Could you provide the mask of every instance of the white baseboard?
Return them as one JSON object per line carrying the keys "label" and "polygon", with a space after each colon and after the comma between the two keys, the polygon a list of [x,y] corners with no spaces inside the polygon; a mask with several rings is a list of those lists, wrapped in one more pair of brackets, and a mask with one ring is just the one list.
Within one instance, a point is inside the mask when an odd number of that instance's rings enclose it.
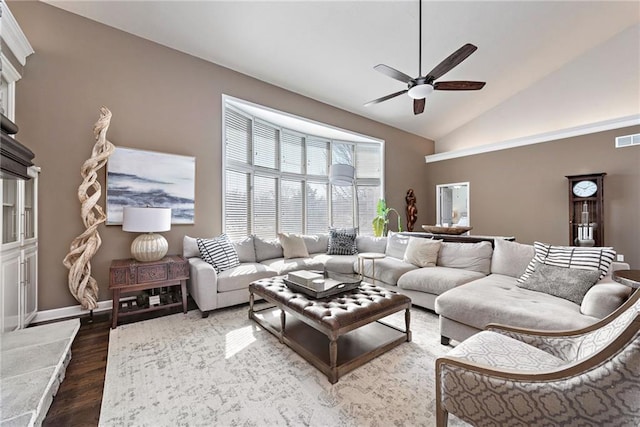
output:
{"label": "white baseboard", "polygon": [[[82,309],[81,305],[77,305],[75,306],[69,306],[50,310],[38,311],[32,323],[39,323],[49,321],[81,317],[89,314],[91,311]],[[112,310],[112,300],[98,302],[98,307],[92,311],[98,313]]]}

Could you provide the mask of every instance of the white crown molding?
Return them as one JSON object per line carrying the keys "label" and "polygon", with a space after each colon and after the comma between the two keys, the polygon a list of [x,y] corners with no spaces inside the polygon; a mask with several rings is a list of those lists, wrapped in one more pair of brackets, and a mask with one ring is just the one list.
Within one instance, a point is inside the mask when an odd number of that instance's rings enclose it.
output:
{"label": "white crown molding", "polygon": [[[35,323],[71,318],[75,318],[88,315],[91,311],[82,309],[81,305],[74,306],[71,306],[42,311],[38,311],[32,322]],[[92,311],[95,313],[110,311],[112,308],[112,301],[110,300],[98,302],[98,307]]]}
{"label": "white crown molding", "polygon": [[0,5],[2,7],[1,20],[1,35],[3,40],[16,58],[23,67],[26,63],[26,58],[30,55],[34,53],[33,49],[22,30],[4,1]]}
{"label": "white crown molding", "polygon": [[425,156],[425,162],[430,163],[485,153],[524,146],[541,143],[599,132],[632,126],[640,125],[640,115],[632,115],[630,116],[622,117],[555,131],[529,136],[514,139],[475,147],[430,155]]}

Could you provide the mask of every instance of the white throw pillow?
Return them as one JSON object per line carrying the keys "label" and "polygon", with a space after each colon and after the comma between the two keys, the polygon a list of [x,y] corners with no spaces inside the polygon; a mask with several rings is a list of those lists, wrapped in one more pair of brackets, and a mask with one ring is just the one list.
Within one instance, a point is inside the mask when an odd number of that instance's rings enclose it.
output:
{"label": "white throw pillow", "polygon": [[283,233],[278,233],[279,240],[281,245],[282,245],[284,257],[285,259],[298,258],[303,258],[310,257],[304,240],[301,236],[295,234]]}
{"label": "white throw pillow", "polygon": [[409,239],[408,236],[389,231],[387,239],[387,247],[386,245],[385,255],[402,260],[404,256]]}
{"label": "white throw pillow", "polygon": [[494,241],[494,249],[491,264],[491,273],[500,274],[512,277],[518,278],[522,275],[533,258],[535,253],[533,245],[519,243],[497,238]]}
{"label": "white throw pillow", "polygon": [[438,255],[442,240],[434,240],[426,238],[414,237],[410,237],[407,246],[404,256],[403,261],[420,267],[432,267],[436,266]]}

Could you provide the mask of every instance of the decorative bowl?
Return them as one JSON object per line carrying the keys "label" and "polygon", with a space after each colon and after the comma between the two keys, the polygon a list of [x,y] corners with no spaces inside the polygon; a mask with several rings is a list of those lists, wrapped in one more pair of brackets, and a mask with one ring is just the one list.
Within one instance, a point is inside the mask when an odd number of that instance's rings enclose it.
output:
{"label": "decorative bowl", "polygon": [[464,233],[472,229],[474,227],[466,226],[460,226],[446,227],[440,226],[422,225],[423,230],[429,233],[438,234],[444,234],[459,235]]}

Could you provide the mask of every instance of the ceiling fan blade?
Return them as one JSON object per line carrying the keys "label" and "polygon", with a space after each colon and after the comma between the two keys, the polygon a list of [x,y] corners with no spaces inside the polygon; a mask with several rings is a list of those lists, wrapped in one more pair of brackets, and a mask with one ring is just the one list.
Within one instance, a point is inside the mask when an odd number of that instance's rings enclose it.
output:
{"label": "ceiling fan blade", "polygon": [[459,91],[466,90],[480,90],[485,86],[486,82],[466,81],[446,81],[444,82],[436,82],[434,85],[434,89],[437,90]]}
{"label": "ceiling fan blade", "polygon": [[414,111],[414,115],[417,115],[423,113],[425,106],[425,99],[423,98],[421,99],[414,99],[413,107]]}
{"label": "ceiling fan blade", "polygon": [[405,93],[409,91],[406,89],[401,91],[388,95],[382,97],[371,101],[363,105],[365,106],[365,107],[383,102],[390,99]]}
{"label": "ceiling fan blade", "polygon": [[427,75],[430,81],[436,80],[459,64],[463,61],[477,49],[477,47],[471,44],[467,43],[444,60],[439,64],[430,72]]}
{"label": "ceiling fan blade", "polygon": [[375,66],[374,65],[374,69],[390,77],[400,81],[404,83],[409,83],[412,79],[411,77],[395,69],[384,64],[379,64]]}

